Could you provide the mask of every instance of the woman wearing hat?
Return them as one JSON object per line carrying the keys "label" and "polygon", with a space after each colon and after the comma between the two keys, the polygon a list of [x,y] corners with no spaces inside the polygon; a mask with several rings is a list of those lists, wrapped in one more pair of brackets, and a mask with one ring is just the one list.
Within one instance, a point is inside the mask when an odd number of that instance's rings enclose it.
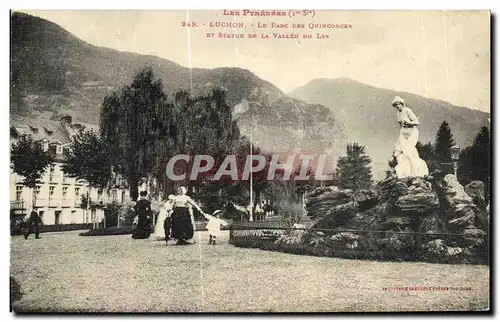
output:
{"label": "woman wearing hat", "polygon": [[411,109],[405,106],[404,99],[396,95],[391,105],[398,110],[397,114],[398,122],[400,126],[400,131],[398,140],[395,146],[395,156],[398,161],[398,166],[396,167],[396,171],[399,177],[422,177],[428,174],[427,164],[420,158],[416,147],[419,137],[418,127],[420,123],[417,117]]}
{"label": "woman wearing hat", "polygon": [[182,245],[191,244],[195,242],[194,234],[195,226],[194,218],[192,208],[194,207],[203,214],[202,209],[188,196],[186,194],[187,190],[184,186],[177,189],[177,195],[173,197],[172,204],[173,212],[171,218],[171,237],[177,240],[177,245]]}

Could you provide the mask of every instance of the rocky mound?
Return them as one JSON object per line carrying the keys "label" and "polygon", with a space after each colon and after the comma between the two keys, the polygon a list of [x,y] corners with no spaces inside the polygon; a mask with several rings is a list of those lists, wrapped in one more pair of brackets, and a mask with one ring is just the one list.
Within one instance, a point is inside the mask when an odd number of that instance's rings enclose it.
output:
{"label": "rocky mound", "polygon": [[307,196],[306,210],[309,216],[318,220],[312,231],[297,238],[288,238],[296,242],[304,242],[314,246],[322,245],[326,247],[351,250],[382,251],[413,259],[448,262],[477,262],[477,258],[487,258],[488,248],[489,215],[485,212],[484,187],[481,182],[473,182],[464,188],[451,173],[445,176],[437,172],[425,178],[415,178],[401,179],[390,177],[378,182],[374,189],[355,192],[333,186],[317,188]]}

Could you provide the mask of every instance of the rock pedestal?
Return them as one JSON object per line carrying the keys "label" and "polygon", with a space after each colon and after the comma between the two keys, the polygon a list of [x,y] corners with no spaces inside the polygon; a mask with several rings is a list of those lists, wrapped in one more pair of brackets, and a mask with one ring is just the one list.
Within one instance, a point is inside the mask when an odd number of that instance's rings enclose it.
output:
{"label": "rock pedestal", "polygon": [[[472,183],[464,189],[453,175],[446,175],[441,185],[431,178],[405,178],[389,177],[377,183],[375,189],[353,192],[347,189],[340,189],[336,187],[319,187],[307,196],[307,209],[308,215],[317,219],[317,224],[312,228],[327,229],[339,228],[339,232],[312,232],[300,237],[311,244],[322,244],[332,248],[361,249],[369,244],[377,249],[395,252],[418,252],[424,259],[438,256],[439,260],[471,258],[486,247],[488,226],[487,214],[472,201],[481,198],[481,186],[478,182]],[[361,233],[342,231],[342,230],[366,231]],[[392,233],[392,232],[406,232],[410,234]],[[466,190],[475,197],[467,195]],[[415,232],[428,235],[411,234]]]}

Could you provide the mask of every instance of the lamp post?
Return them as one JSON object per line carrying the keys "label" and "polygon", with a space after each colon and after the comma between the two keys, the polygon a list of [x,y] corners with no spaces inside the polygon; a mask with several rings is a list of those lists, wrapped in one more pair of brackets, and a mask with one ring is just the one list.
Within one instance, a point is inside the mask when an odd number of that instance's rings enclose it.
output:
{"label": "lamp post", "polygon": [[451,160],[453,161],[453,165],[454,175],[457,179],[457,177],[458,164],[460,148],[456,145],[450,148],[451,156]]}

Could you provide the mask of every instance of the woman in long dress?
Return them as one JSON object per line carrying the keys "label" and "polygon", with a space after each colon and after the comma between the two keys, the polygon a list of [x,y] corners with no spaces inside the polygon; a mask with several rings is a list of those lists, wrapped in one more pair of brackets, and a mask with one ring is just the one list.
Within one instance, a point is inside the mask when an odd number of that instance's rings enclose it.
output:
{"label": "woman in long dress", "polygon": [[177,240],[177,245],[195,244],[195,225],[193,212],[192,208],[194,207],[203,214],[202,209],[188,196],[186,195],[187,189],[184,187],[180,187],[177,191],[177,195],[173,199],[173,212],[171,218],[171,225],[172,235],[171,237]]}
{"label": "woman in long dress", "polygon": [[422,177],[428,174],[428,167],[424,160],[420,159],[418,151],[416,147],[419,137],[418,127],[420,123],[417,117],[411,109],[405,106],[404,101],[401,97],[396,96],[392,104],[398,111],[397,115],[400,128],[398,140],[395,146],[394,154],[397,160],[396,172],[399,178],[410,177]]}
{"label": "woman in long dress", "polygon": [[141,191],[139,200],[135,204],[134,208],[137,218],[137,224],[132,235],[132,239],[148,239],[151,233],[150,218],[152,214],[151,206],[151,202],[146,199],[147,193],[146,191]]}
{"label": "woman in long dress", "polygon": [[171,213],[173,209],[172,205],[174,196],[170,194],[167,200],[162,207],[158,216],[154,231],[154,235],[157,241],[158,240],[164,240],[166,239],[165,232],[165,222],[171,215]]}

